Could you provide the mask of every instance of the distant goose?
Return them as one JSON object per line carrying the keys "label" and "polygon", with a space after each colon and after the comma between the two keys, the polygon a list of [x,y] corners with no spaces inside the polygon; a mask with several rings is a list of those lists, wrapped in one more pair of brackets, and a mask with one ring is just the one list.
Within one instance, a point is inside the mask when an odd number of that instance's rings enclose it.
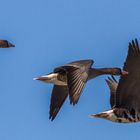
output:
{"label": "distant goose", "polygon": [[9,41],[5,40],[0,40],[0,48],[6,48],[15,47],[15,45],[11,44]]}
{"label": "distant goose", "polygon": [[129,43],[129,46],[128,55],[124,64],[124,68],[123,69],[129,72],[129,74],[124,76],[125,75],[122,75],[119,81],[119,83],[116,81],[114,77],[112,79],[110,78],[106,80],[107,83],[110,89],[110,95],[111,93],[110,99],[110,103],[112,108],[108,111],[102,112],[98,114],[92,115],[92,117],[101,118],[109,120],[114,122],[123,123],[127,123],[136,122],[140,121],[140,50],[137,39],[136,41],[132,41],[132,43]]}
{"label": "distant goose", "polygon": [[102,68],[98,69],[92,68],[91,67],[93,63],[93,60],[79,60],[81,61],[76,61],[54,69],[54,72],[48,75],[42,76],[34,79],[36,80],[40,80],[46,83],[53,83],[54,85],[53,91],[52,92],[50,108],[50,113],[49,111],[50,116],[49,118],[53,121],[60,109],[69,94],[70,102],[71,104],[75,105],[78,101],[79,99],[85,84],[88,80],[95,78],[97,76],[105,74],[118,75],[124,74],[123,75],[127,74],[127,72],[122,70],[119,68]]}

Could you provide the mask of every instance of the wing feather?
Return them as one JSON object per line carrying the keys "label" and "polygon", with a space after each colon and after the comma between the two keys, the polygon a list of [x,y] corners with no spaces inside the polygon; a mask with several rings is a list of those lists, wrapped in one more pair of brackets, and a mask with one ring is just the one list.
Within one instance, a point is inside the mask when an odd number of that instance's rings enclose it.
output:
{"label": "wing feather", "polygon": [[118,84],[117,80],[114,78],[114,77],[113,75],[111,79],[109,76],[107,80],[106,78],[106,82],[110,90],[110,104],[112,108],[116,103],[116,92]]}
{"label": "wing feather", "polygon": [[79,99],[84,88],[84,86],[87,81],[89,69],[93,63],[93,61],[91,60],[82,60],[74,62],[68,64],[62,67],[68,72],[66,72],[67,74],[67,81],[69,92],[70,103],[74,105],[78,102]]}
{"label": "wing feather", "polygon": [[49,115],[50,113],[49,119],[51,119],[53,121],[61,108],[66,99],[68,95],[68,90],[67,86],[62,86],[54,85],[51,97],[50,110]]}
{"label": "wing feather", "polygon": [[132,40],[132,41],[129,45],[128,54],[125,62],[124,65],[123,69],[129,72],[129,74],[124,76],[121,76],[118,86],[116,96],[116,107],[121,107],[129,109],[134,108],[140,110],[140,50],[139,45],[137,39],[134,40],[136,41]]}

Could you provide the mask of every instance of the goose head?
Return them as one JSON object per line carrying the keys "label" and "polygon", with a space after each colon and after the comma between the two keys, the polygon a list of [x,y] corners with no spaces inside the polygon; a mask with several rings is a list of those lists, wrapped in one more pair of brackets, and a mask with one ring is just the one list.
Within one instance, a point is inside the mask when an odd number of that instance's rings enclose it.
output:
{"label": "goose head", "polygon": [[128,72],[119,68],[112,68],[111,71],[111,75],[127,75],[128,73]]}

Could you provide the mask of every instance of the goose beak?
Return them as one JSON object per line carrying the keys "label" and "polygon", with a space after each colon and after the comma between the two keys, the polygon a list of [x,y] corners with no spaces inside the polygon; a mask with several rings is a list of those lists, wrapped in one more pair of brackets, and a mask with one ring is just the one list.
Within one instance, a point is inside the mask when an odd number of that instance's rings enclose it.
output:
{"label": "goose beak", "polygon": [[129,73],[127,71],[123,70],[121,71],[122,75],[128,75]]}

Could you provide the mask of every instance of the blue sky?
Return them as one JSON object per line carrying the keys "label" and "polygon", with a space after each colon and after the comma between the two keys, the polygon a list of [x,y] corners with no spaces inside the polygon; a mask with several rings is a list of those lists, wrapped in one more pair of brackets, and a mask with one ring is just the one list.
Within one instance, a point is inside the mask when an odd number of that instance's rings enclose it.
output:
{"label": "blue sky", "polygon": [[100,119],[92,119],[88,117],[91,114],[100,112],[110,108],[109,101],[109,91],[104,80],[106,76],[100,77],[88,82],[77,106],[74,107],[69,105],[69,101],[67,100],[62,108],[55,121],[51,122],[48,118],[49,107],[52,85],[48,85],[41,82],[31,80],[35,77],[49,73],[56,67],[75,60],[86,59],[93,59],[95,62],[93,67],[122,67],[127,53],[128,42],[132,39],[137,37],[140,42],[140,0],[119,0],[115,1],[109,0],[104,1],[98,0],[21,0],[1,0],[0,17],[0,38],[9,40],[17,46],[15,48],[7,49],[0,49],[0,86],[1,90],[0,95],[0,140],[50,140],[83,140],[87,139],[106,140],[116,140],[124,138],[128,140],[137,139],[139,138],[139,133],[140,123],[132,124],[118,124]]}

